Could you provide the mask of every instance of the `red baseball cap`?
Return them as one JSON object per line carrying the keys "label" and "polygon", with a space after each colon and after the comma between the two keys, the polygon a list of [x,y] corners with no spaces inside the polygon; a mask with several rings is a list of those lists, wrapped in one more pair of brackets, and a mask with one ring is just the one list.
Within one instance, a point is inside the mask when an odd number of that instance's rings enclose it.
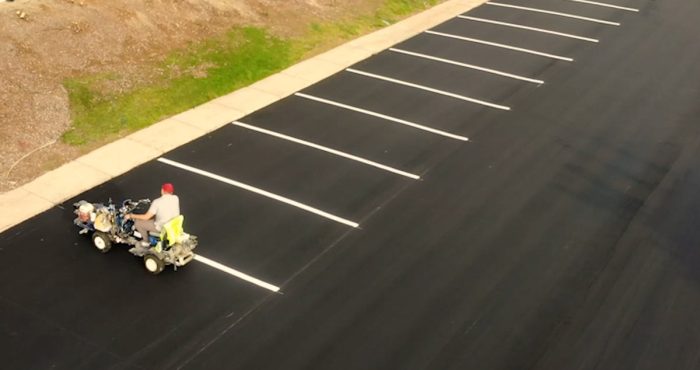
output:
{"label": "red baseball cap", "polygon": [[164,183],[161,188],[162,190],[163,191],[171,194],[174,193],[174,186],[170,183]]}

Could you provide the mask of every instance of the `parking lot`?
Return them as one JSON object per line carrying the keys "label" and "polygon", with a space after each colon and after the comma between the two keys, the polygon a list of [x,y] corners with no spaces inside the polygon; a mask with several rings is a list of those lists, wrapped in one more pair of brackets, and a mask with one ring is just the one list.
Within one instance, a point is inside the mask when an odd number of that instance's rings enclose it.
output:
{"label": "parking lot", "polygon": [[[641,269],[656,258],[639,244],[645,232],[637,212],[666,203],[655,190],[682,172],[697,131],[684,114],[697,102],[698,51],[683,52],[698,36],[677,36],[674,46],[664,44],[662,35],[650,32],[650,21],[681,15],[673,6],[688,8],[683,22],[700,13],[699,7],[676,1],[663,5],[647,0],[608,0],[604,3],[573,0],[493,1],[400,43],[322,81],[195,140],[0,234],[0,304],[2,343],[8,368],[64,368],[68,369],[213,368],[387,368],[597,368],[588,361],[597,356],[605,368],[631,368],[632,350],[657,342],[638,339],[639,345],[601,328],[615,323],[644,332],[613,313],[633,301],[649,310],[634,311],[654,328],[670,327],[700,301],[698,294],[675,316],[629,297],[615,300],[613,293],[635,288],[652,291],[643,278],[629,285],[625,261]],[[198,235],[200,259],[180,270],[149,277],[139,260],[118,248],[103,256],[71,225],[73,201],[154,197],[165,181],[173,183],[181,201],[186,231]],[[700,329],[693,327],[684,332],[654,331],[655,335],[699,343]],[[678,61],[678,70],[663,69],[664,63],[653,60],[657,48]],[[657,352],[649,364],[669,364],[675,357]],[[611,355],[601,343],[607,336],[618,351]],[[698,240],[698,232],[685,231],[684,241]],[[618,301],[604,310],[594,303]],[[677,193],[694,199],[678,183]],[[608,262],[620,268],[607,271]],[[639,255],[629,252],[637,244]]]}

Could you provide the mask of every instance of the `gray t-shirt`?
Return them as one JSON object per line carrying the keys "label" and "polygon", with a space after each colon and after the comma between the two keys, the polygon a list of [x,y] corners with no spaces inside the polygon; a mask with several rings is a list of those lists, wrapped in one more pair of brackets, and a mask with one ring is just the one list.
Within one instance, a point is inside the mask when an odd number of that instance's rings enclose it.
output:
{"label": "gray t-shirt", "polygon": [[157,229],[159,230],[163,224],[180,215],[179,198],[175,195],[169,194],[165,194],[154,200],[151,205],[148,212],[155,214],[155,218],[154,222]]}

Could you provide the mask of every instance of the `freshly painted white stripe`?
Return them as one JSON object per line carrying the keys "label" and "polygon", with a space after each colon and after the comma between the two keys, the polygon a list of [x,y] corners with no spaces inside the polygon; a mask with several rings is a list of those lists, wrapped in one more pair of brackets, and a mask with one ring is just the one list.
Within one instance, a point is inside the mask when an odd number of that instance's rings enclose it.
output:
{"label": "freshly painted white stripe", "polygon": [[195,255],[194,260],[198,261],[207,265],[234,276],[251,283],[274,292],[277,292],[281,289],[278,287],[243,273],[200,255]]}
{"label": "freshly painted white stripe", "polygon": [[296,207],[321,216],[338,222],[355,228],[359,227],[359,224],[306,205],[301,203],[249,185],[202,170],[174,161],[160,157],[158,161],[181,169],[207,177],[265,196]]}
{"label": "freshly painted white stripe", "polygon": [[390,51],[403,54],[417,57],[463,67],[481,71],[502,76],[524,81],[539,84],[544,84],[544,81],[525,77],[500,71],[483,67],[478,66],[432,56],[428,55],[395,48],[389,48]]}
{"label": "freshly painted white stripe", "polygon": [[552,54],[540,52],[528,49],[513,46],[509,45],[486,41],[462,36],[428,30],[424,33],[450,38],[471,42],[507,49],[531,54],[550,58],[564,61],[571,62],[575,59],[572,58],[564,57]]}
{"label": "freshly painted white stripe", "polygon": [[279,133],[251,125],[238,121],[230,123],[233,125],[245,128],[254,131],[262,133],[289,141],[313,148],[332,154],[359,162],[365,164],[390,172],[414,179],[420,179],[420,176],[400,170],[372,161],[353,155],[327,147]]}
{"label": "freshly painted white stripe", "polygon": [[529,30],[549,34],[565,37],[587,41],[597,43],[599,42],[599,40],[591,38],[570,34],[527,26],[516,24],[503,22],[487,19],[468,16],[459,15],[458,18],[474,21],[499,25],[515,28]]}
{"label": "freshly painted white stripe", "polygon": [[615,26],[619,26],[621,23],[580,16],[568,13],[564,13],[541,9],[521,6],[503,3],[489,2],[485,4],[495,6],[504,7],[522,10],[565,17],[597,23]]}
{"label": "freshly painted white stripe", "polygon": [[425,86],[412,83],[379,75],[350,68],[349,67],[346,71],[357,74],[363,75],[369,77],[394,83],[419,89],[454,98],[498,109],[506,110],[510,110],[509,107],[488,102],[445,91],[432,88]]}
{"label": "freshly painted white stripe", "polygon": [[639,10],[634,8],[627,7],[621,6],[605,3],[592,1],[582,0],[570,0],[570,1],[599,6],[612,8],[617,9],[625,10],[633,12],[639,12]]}
{"label": "freshly painted white stripe", "polygon": [[333,101],[317,97],[302,93],[295,93],[295,95],[304,98],[326,104],[349,110],[383,119],[401,124],[421,130],[443,136],[463,141],[467,141],[470,140],[466,137],[449,133],[444,131],[435,129],[411,122],[390,116],[359,108]]}

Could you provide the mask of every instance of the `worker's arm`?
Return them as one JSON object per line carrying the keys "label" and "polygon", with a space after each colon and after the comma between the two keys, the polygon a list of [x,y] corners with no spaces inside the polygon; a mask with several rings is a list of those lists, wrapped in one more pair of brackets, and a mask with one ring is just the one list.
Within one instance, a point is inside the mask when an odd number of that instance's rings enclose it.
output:
{"label": "worker's arm", "polygon": [[158,200],[155,200],[151,205],[148,210],[145,214],[135,214],[131,213],[126,215],[124,219],[144,220],[148,220],[154,217],[155,215],[158,211]]}
{"label": "worker's arm", "polygon": [[124,217],[127,219],[142,220],[148,220],[154,217],[155,214],[149,211],[150,212],[148,212],[144,214],[128,214]]}

